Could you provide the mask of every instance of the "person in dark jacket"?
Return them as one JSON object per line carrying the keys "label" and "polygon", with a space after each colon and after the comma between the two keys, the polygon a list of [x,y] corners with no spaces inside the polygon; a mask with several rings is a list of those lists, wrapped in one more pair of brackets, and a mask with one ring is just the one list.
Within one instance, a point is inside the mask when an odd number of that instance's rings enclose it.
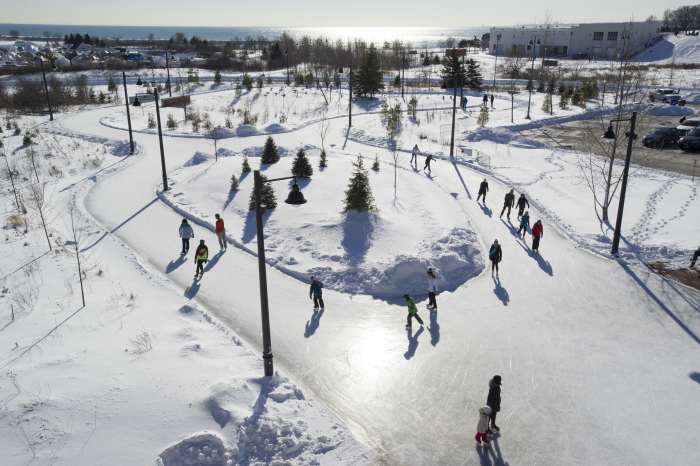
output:
{"label": "person in dark jacket", "polygon": [[433,155],[432,154],[428,154],[426,157],[423,171],[428,170],[428,175],[431,175],[431,165],[430,165],[433,159]]}
{"label": "person in dark jacket", "polygon": [[499,217],[502,218],[503,214],[507,211],[507,217],[510,222],[510,216],[511,210],[514,205],[515,201],[514,190],[512,189],[504,196],[504,203],[502,211]]}
{"label": "person in dark jacket", "polygon": [[208,262],[208,248],[205,244],[205,240],[201,239],[199,245],[196,250],[195,254],[196,270],[195,274],[195,278],[202,278],[203,274],[203,267],[204,263]]}
{"label": "person in dark jacket", "polygon": [[690,268],[693,268],[695,265],[697,261],[700,256],[700,247],[697,247],[699,248],[695,251],[691,261]]}
{"label": "person in dark jacket", "polygon": [[484,93],[482,99],[484,108],[485,107],[488,105],[488,94]]}
{"label": "person in dark jacket", "polygon": [[415,144],[412,150],[411,155],[410,164],[414,164],[417,165],[418,156],[419,152],[419,148],[418,148],[417,144]]}
{"label": "person in dark jacket", "polygon": [[526,207],[529,208],[529,203],[524,194],[525,193],[521,193],[516,204],[518,209],[518,219],[522,216],[524,211]]}
{"label": "person in dark jacket", "polygon": [[520,225],[518,230],[518,234],[519,236],[522,232],[522,237],[524,240],[525,235],[530,227],[529,220],[529,213],[527,210],[522,216],[520,219]]}
{"label": "person in dark jacket", "polygon": [[311,278],[311,282],[309,291],[309,295],[310,299],[313,299],[314,305],[314,309],[318,309],[320,307],[322,311],[324,308],[324,303],[322,297],[322,293],[323,283],[321,282],[313,276]]}
{"label": "person in dark jacket", "polygon": [[496,238],[489,251],[489,259],[491,260],[492,268],[492,277],[494,274],[494,269],[497,277],[499,270],[498,265],[502,259],[502,252],[501,247]]}
{"label": "person in dark jacket", "polygon": [[181,255],[186,255],[189,250],[189,243],[190,239],[194,237],[193,230],[186,219],[183,219],[178,231],[180,237],[182,241],[182,246]]}
{"label": "person in dark jacket", "polygon": [[501,375],[495,375],[489,382],[489,390],[486,405],[491,408],[490,418],[491,424],[489,430],[498,432],[500,429],[496,424],[496,414],[500,411],[501,399]]}
{"label": "person in dark jacket", "polygon": [[490,104],[491,108],[494,108],[494,103],[495,97],[492,93],[490,96]]}
{"label": "person in dark jacket", "polygon": [[479,202],[479,198],[483,198],[484,206],[485,204],[486,195],[489,189],[487,180],[485,178],[480,184],[478,192],[477,202]]}

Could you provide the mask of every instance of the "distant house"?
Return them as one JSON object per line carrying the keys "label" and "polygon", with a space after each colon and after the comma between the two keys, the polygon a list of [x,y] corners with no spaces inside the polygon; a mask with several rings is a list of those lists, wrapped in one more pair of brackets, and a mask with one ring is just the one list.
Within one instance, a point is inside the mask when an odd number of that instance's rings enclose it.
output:
{"label": "distant house", "polygon": [[491,28],[489,39],[489,51],[493,54],[508,56],[525,56],[550,57],[585,57],[607,59],[617,59],[623,54],[631,56],[644,49],[658,37],[661,23],[657,21],[648,21],[644,22],[596,23],[569,25],[556,25],[529,27],[511,27]]}

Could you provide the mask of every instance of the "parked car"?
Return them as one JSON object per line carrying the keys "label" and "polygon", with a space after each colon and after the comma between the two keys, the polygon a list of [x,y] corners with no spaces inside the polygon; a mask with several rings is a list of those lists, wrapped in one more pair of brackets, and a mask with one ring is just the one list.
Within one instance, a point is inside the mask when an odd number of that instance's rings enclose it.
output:
{"label": "parked car", "polygon": [[696,127],[696,128],[687,133],[687,134],[678,140],[678,145],[683,151],[690,152],[700,151],[700,127]]}
{"label": "parked car", "polygon": [[674,95],[680,97],[678,90],[673,89],[669,88],[663,88],[652,91],[649,96],[649,100],[652,102],[658,101],[661,102],[667,102],[670,97]]}
{"label": "parked car", "polygon": [[681,136],[686,134],[695,128],[700,126],[700,117],[692,117],[690,118],[682,117],[679,121],[680,124],[675,128],[681,133]]}
{"label": "parked car", "polygon": [[680,132],[674,126],[659,126],[656,127],[642,139],[642,144],[646,147],[663,149],[676,144],[681,136]]}
{"label": "parked car", "polygon": [[663,102],[672,105],[676,105],[683,106],[686,104],[686,100],[682,98],[679,94],[673,94],[665,96]]}

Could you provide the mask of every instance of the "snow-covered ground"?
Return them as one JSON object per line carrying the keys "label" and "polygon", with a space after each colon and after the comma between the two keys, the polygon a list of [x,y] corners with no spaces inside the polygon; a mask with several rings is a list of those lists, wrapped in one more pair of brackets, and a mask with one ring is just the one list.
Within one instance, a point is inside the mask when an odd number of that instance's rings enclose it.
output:
{"label": "snow-covered ground", "polygon": [[[636,168],[629,184],[622,257],[611,259],[577,167],[580,154],[552,150],[521,137],[518,129],[583,117],[579,109],[548,119],[535,93],[532,122],[525,121],[522,93],[512,126],[507,97],[499,95],[485,130],[476,130],[474,108],[459,114],[456,161],[445,159],[444,129],[452,116],[436,108],[419,112],[420,125],[405,120],[398,142],[397,197],[394,201],[393,161],[377,106],[356,113],[350,133],[343,117],[328,119],[328,167],[301,188],[309,202],[300,207],[284,204],[288,184],[275,184],[279,204],[264,226],[272,265],[268,270],[273,350],[281,376],[269,382],[258,379],[262,367],[250,350],[261,342],[257,266],[246,208],[253,176],[243,178],[240,191],[229,200],[229,177],[239,175],[243,154],[256,169],[264,134],[218,140],[221,157],[212,161],[212,140],[166,136],[164,143],[172,190],[159,196],[160,166],[158,139],[152,134],[136,132],[139,156],[113,155],[106,143],[125,140],[119,121],[117,106],[63,115],[40,130],[66,152],[71,167],[102,157],[101,166],[81,168],[55,182],[51,202],[59,207],[49,221],[54,237],[67,238],[65,200],[75,195],[87,224],[81,246],[85,263],[88,305],[17,361],[12,358],[80,306],[73,273],[73,257],[64,239],[58,268],[40,265],[47,286],[37,299],[45,301],[0,330],[4,374],[0,381],[3,421],[0,448],[12,452],[9,464],[72,464],[143,464],[186,437],[205,431],[214,435],[195,439],[163,454],[164,458],[228,453],[234,464],[268,464],[273,453],[281,464],[501,464],[698,464],[694,421],[700,414],[698,362],[700,293],[652,273],[640,259],[665,247],[675,261],[694,246],[697,180]],[[405,307],[374,297],[365,280],[369,269],[386,270],[393,259],[415,264],[416,274],[435,260],[435,246],[443,237],[477,252],[482,263],[489,244],[498,237],[504,253],[499,280],[473,267],[460,278],[441,283],[438,313],[419,309],[428,326],[404,331]],[[368,167],[377,155],[381,170],[369,173],[380,226],[370,241],[358,234],[347,235],[366,251],[353,262],[343,244],[341,202],[351,164],[362,153]],[[540,254],[533,254],[508,221],[498,218],[502,198],[511,185],[531,198],[531,219],[542,218],[546,227]],[[504,379],[500,434],[490,448],[473,447],[477,410],[485,401],[488,379],[498,372]],[[287,177],[295,150],[304,146],[317,170],[320,123],[309,120],[273,137],[286,156],[264,172]],[[183,213],[194,219],[196,239],[205,239],[213,250],[202,281],[193,281],[191,258],[181,259],[176,231]],[[312,311],[305,276],[328,266],[325,312]],[[23,240],[35,254],[44,250],[34,214],[29,235],[2,247],[19,264],[3,265],[10,272],[29,256],[13,255]],[[409,166],[407,151],[417,141],[421,150],[437,154],[430,178]],[[216,254],[212,215],[223,213],[232,244],[224,254]],[[9,277],[7,299],[20,289],[32,289],[22,271]],[[487,207],[473,202],[479,182],[486,177],[490,184]],[[410,287],[421,302],[426,297],[417,281],[390,284]],[[220,429],[212,417],[221,418],[220,406],[231,414],[229,424]],[[26,153],[14,140],[10,160]],[[6,212],[14,198],[3,196]]]}

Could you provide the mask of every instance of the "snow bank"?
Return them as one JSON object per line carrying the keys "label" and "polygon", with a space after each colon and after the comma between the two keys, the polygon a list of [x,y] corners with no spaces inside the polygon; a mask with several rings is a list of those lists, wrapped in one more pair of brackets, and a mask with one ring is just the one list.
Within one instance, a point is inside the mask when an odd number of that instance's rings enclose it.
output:
{"label": "snow bank", "polygon": [[252,125],[246,124],[241,124],[236,130],[236,135],[240,137],[244,137],[257,135],[258,131],[256,127]]}
{"label": "snow bank", "polygon": [[649,114],[657,116],[686,116],[695,114],[692,108],[686,106],[670,105],[654,105],[649,108],[648,111]]}
{"label": "snow bank", "polygon": [[198,151],[182,165],[186,167],[190,167],[205,163],[213,157],[203,152]]}
{"label": "snow bank", "polygon": [[272,123],[264,128],[265,133],[279,133],[286,132],[287,128],[284,126],[278,123]]}
{"label": "snow bank", "polygon": [[469,142],[488,141],[503,144],[508,144],[512,146],[523,148],[541,148],[546,146],[542,142],[526,138],[517,133],[505,128],[481,128],[479,129],[465,134],[464,140]]}
{"label": "snow bank", "polygon": [[216,156],[219,158],[226,157],[232,157],[237,155],[237,153],[230,149],[222,147],[218,148],[216,152]]}

